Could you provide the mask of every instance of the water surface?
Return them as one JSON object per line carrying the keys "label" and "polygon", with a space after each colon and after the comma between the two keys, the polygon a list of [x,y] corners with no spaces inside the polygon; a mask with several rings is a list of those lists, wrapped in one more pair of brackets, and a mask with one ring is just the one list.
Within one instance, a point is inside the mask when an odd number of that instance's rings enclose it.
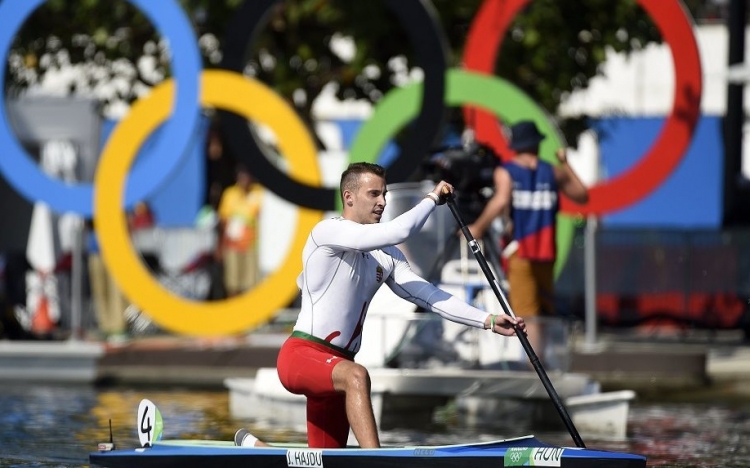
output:
{"label": "water surface", "polygon": [[[88,453],[95,450],[98,442],[108,441],[110,419],[115,443],[120,447],[138,446],[135,416],[139,401],[145,397],[157,403],[164,417],[164,438],[194,438],[230,440],[238,427],[246,426],[262,438],[269,441],[304,442],[305,434],[289,429],[251,421],[234,421],[229,416],[228,392],[185,389],[153,390],[117,388],[99,389],[89,386],[58,386],[42,384],[0,385],[0,467],[55,467],[62,468],[88,466]],[[628,441],[614,442],[584,438],[587,447],[644,454],[649,458],[648,466],[750,468],[750,402],[675,403],[661,402],[634,402],[630,411]],[[390,430],[382,432],[382,442],[389,445],[462,443],[513,437],[528,434],[525,428],[504,420],[490,430],[460,428],[452,424],[449,417],[445,423],[422,429]],[[547,442],[569,446],[574,444],[565,430],[541,432],[537,430],[536,435]]]}

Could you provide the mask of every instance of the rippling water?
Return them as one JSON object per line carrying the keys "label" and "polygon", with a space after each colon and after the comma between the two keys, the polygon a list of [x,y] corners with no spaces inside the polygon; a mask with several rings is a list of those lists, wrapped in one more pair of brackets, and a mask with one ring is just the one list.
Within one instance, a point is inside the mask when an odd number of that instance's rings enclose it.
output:
{"label": "rippling water", "polygon": [[[242,425],[250,428],[265,440],[304,442],[304,434],[280,428],[231,420],[228,413],[228,391],[116,389],[98,389],[88,386],[27,385],[0,385],[0,467],[73,467],[88,466],[88,453],[96,449],[97,442],[108,440],[110,419],[115,442],[121,447],[138,445],[135,420],[136,409],[141,398],[148,397],[157,403],[164,417],[166,438],[198,438],[231,440],[235,429]],[[750,468],[750,403],[636,403],[631,406],[628,441],[610,442],[585,439],[587,447],[644,454],[649,458],[649,466]],[[509,420],[504,428],[493,429],[493,433],[458,428],[447,424],[424,430],[396,430],[382,432],[383,444],[439,444],[467,442],[519,436],[529,433]],[[573,443],[566,432],[537,432],[536,436],[547,442],[569,446]]]}

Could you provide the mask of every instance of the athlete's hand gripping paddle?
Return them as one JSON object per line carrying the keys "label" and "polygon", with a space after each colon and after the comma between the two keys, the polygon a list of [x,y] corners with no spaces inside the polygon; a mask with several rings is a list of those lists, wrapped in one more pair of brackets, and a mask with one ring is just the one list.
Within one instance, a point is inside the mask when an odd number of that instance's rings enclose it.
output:
{"label": "athlete's hand gripping paddle", "polygon": [[[469,247],[479,264],[502,308],[503,312],[512,317],[516,317],[502,291],[483,254],[476,239],[474,239],[470,231],[464,222],[457,208],[453,193],[444,186],[441,196],[446,202],[468,243]],[[526,335],[515,323],[513,327],[530,361],[541,380],[577,447],[585,448],[585,445],[562,402],[551,382],[538,357],[534,351]]]}

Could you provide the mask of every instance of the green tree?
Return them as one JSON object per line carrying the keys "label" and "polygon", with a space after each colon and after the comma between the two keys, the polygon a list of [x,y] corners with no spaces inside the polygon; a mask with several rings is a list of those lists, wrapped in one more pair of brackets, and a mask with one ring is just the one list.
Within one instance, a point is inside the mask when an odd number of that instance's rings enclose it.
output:
{"label": "green tree", "polygon": [[[342,0],[283,0],[278,3],[248,49],[246,72],[269,84],[296,106],[304,118],[309,118],[311,104],[327,84],[333,83],[340,98],[366,99],[375,102],[399,81],[396,77],[413,68],[414,57],[404,29],[381,2]],[[117,78],[124,84],[102,97],[106,101],[132,101],[169,73],[168,50],[147,19],[125,0],[49,0],[36,10],[20,30],[14,42],[6,74],[7,92],[18,93],[41,81],[46,74],[72,64],[81,66],[83,78],[70,83],[70,93],[96,93],[103,82]],[[658,29],[634,0],[533,0],[516,18],[506,38],[496,65],[497,74],[518,85],[554,115],[562,99],[573,90],[586,88],[593,77],[600,73],[607,48],[630,53],[660,39]],[[206,67],[216,67],[220,62],[225,31],[243,0],[182,0],[181,4],[194,25]],[[459,66],[467,32],[483,0],[432,0],[450,47],[449,64]],[[581,118],[559,122],[572,142],[586,124]],[[692,13],[701,13],[705,0],[686,1]],[[332,44],[352,44],[350,55],[340,52]]]}

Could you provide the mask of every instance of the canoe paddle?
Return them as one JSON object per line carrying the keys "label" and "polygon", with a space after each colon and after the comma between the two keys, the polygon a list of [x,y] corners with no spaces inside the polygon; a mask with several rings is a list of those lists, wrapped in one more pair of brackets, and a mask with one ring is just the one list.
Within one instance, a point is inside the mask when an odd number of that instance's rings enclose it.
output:
{"label": "canoe paddle", "polygon": [[[561,399],[554,388],[548,376],[526,335],[521,331],[517,325],[512,325],[529,359],[557,410],[577,447],[585,449],[585,444],[574,425]],[[447,195],[443,192],[450,210],[457,222],[483,272],[487,279],[505,314],[515,318],[514,314],[497,281],[489,267],[488,263],[481,250],[478,243],[471,233],[461,216],[456,205],[455,198],[452,193]]]}

